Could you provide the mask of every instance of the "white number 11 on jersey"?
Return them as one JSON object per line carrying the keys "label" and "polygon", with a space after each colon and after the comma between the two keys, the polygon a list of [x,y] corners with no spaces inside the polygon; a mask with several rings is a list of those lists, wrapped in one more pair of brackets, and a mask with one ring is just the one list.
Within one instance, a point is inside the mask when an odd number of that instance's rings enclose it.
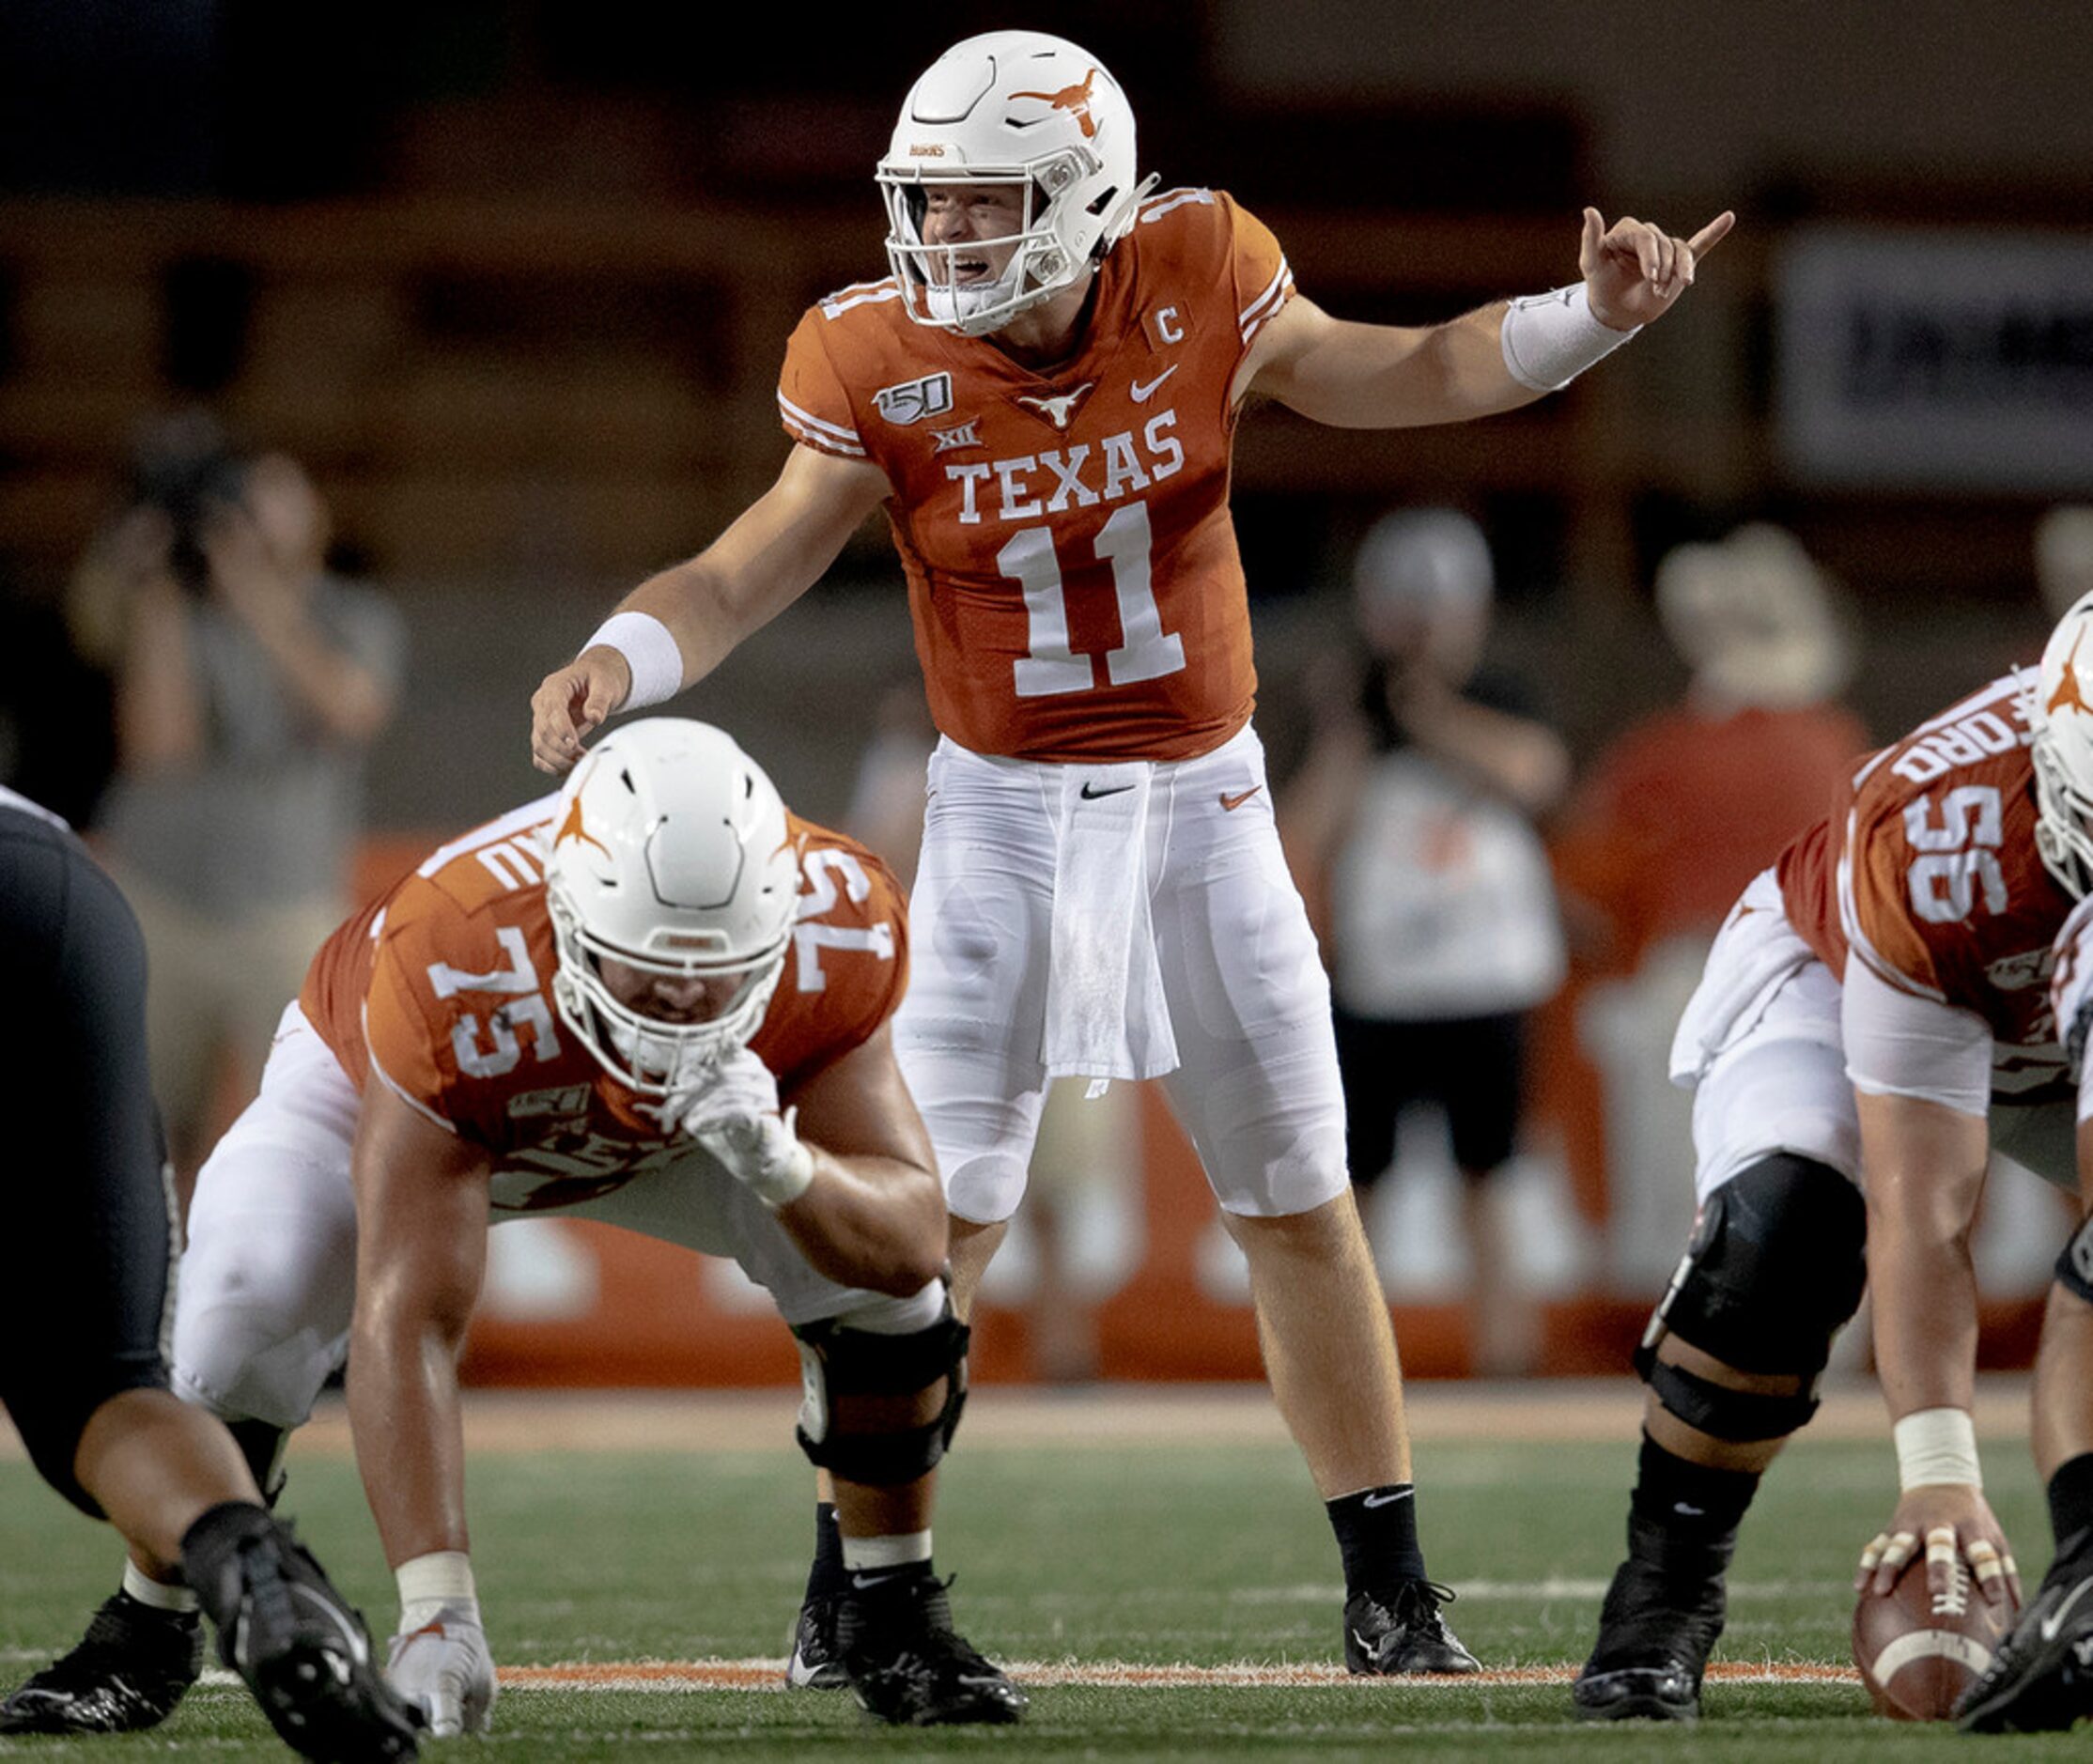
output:
{"label": "white number 11 on jersey", "polygon": [[[1110,565],[1122,631],[1122,645],[1105,653],[1108,681],[1116,686],[1158,678],[1184,669],[1186,662],[1181,637],[1163,631],[1150,575],[1151,532],[1145,503],[1134,502],[1116,510],[1098,533],[1093,547],[1096,558]],[[1039,526],[1017,533],[997,554],[998,568],[1020,586],[1027,606],[1029,654],[1014,662],[1015,691],[1022,699],[1092,689],[1093,682],[1093,657],[1071,651],[1063,582],[1050,531]]]}

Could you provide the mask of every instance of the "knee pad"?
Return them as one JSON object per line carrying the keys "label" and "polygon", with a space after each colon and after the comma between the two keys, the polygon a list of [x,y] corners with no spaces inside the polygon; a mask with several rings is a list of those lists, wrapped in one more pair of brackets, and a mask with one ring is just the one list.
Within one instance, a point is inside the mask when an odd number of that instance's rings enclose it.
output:
{"label": "knee pad", "polygon": [[[797,1327],[805,1392],[796,1438],[810,1461],[845,1480],[879,1487],[909,1483],[931,1471],[941,1460],[956,1430],[965,1400],[969,1327],[954,1317],[948,1301],[940,1319],[923,1329],[901,1335],[872,1334],[832,1321]],[[834,1425],[836,1399],[859,1397],[904,1399],[928,1390],[943,1379],[946,1394],[939,1413],[925,1424],[879,1431],[839,1431]]]}
{"label": "knee pad", "polygon": [[[1719,1439],[1752,1441],[1784,1436],[1806,1423],[1818,1406],[1816,1388],[1837,1331],[1856,1310],[1865,1286],[1866,1204],[1855,1184],[1826,1165],[1789,1153],[1775,1153],[1753,1165],[1711,1195],[1691,1243],[1643,1337],[1635,1364],[1664,1407],[1688,1425]],[[1657,1359],[1656,1349],[1667,1335],[1671,1335],[1741,1372],[1797,1377],[1801,1389],[1787,1396],[1734,1390]]]}

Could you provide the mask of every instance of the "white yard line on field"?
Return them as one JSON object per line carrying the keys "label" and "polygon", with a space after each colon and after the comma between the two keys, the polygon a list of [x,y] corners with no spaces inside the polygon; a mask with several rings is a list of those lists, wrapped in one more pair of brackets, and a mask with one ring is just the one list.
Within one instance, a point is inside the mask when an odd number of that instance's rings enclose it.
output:
{"label": "white yard line on field", "polygon": [[[1475,1675],[1378,1679],[1355,1677],[1334,1663],[1234,1663],[1212,1666],[1109,1661],[1004,1662],[1009,1676],[1030,1686],[1114,1688],[1342,1687],[1379,1691],[1451,1691],[1482,1686],[1568,1685],[1577,1668],[1570,1663],[1490,1670]],[[784,1690],[783,1658],[664,1662],[604,1662],[501,1667],[498,1674],[504,1689],[594,1693],[625,1692],[686,1693],[728,1690]],[[1706,1671],[1710,1681],[1736,1684],[1857,1685],[1854,1668],[1827,1662],[1715,1662]],[[232,1673],[214,1667],[204,1675],[205,1684],[235,1686],[240,1682]]]}

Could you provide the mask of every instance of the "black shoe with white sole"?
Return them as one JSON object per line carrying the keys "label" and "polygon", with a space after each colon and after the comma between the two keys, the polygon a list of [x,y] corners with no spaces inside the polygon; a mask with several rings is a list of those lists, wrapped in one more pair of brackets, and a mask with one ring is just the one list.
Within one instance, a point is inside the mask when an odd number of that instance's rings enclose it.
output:
{"label": "black shoe with white sole", "polygon": [[1344,1610],[1344,1652],[1347,1670],[1356,1675],[1398,1676],[1427,1674],[1466,1675],[1480,1671],[1480,1663],[1450,1631],[1438,1607],[1455,1597],[1450,1588],[1418,1578],[1377,1592],[1360,1592],[1351,1596]]}
{"label": "black shoe with white sole", "polygon": [[830,1690],[846,1688],[849,1681],[835,1640],[839,1598],[808,1598],[798,1614],[786,1669],[787,1689]]}
{"label": "black shoe with white sole", "polygon": [[1630,1520],[1630,1555],[1617,1571],[1605,1599],[1595,1647],[1572,1687],[1574,1712],[1582,1719],[1692,1722],[1699,1717],[1701,1685],[1708,1658],[1725,1625],[1727,1602],[1725,1578],[1733,1541],[1677,1540],[1643,1519]]}
{"label": "black shoe with white sole", "polygon": [[118,1590],[97,1610],[83,1639],[67,1654],[32,1676],[0,1705],[0,1734],[107,1734],[148,1729],[164,1721],[200,1675],[203,1656],[202,1622],[197,1612],[163,1612]]}
{"label": "black shoe with white sole", "polygon": [[946,1583],[922,1571],[885,1574],[853,1574],[852,1588],[838,1601],[836,1641],[850,1687],[862,1707],[880,1720],[896,1725],[1007,1724],[1018,1721],[1029,1705],[1027,1694],[953,1631]]}

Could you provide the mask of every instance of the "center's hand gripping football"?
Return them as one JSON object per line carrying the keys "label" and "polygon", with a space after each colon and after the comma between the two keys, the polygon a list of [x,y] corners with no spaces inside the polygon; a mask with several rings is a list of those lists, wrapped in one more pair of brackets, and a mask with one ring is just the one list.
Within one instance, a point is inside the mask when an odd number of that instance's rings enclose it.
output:
{"label": "center's hand gripping football", "polygon": [[399,1695],[422,1710],[431,1735],[442,1739],[487,1729],[498,1690],[494,1665],[475,1601],[442,1603],[409,1630],[405,1627],[391,1639],[386,1670],[387,1681]]}
{"label": "center's hand gripping football", "polygon": [[1965,1561],[1980,1593],[1990,1603],[2013,1613],[2022,1603],[2022,1588],[2011,1547],[1978,1487],[1962,1483],[1915,1486],[1902,1495],[1889,1524],[1863,1550],[1854,1579],[1855,1589],[1886,1594],[1909,1566],[1923,1555],[1930,1590],[1938,1598],[1948,1594],[1958,1557]]}
{"label": "center's hand gripping football", "polygon": [[683,1118],[684,1128],[739,1182],[773,1209],[788,1204],[804,1193],[814,1179],[814,1154],[795,1135],[796,1108],[781,1112],[774,1075],[756,1055],[743,1047],[720,1063],[711,1080],[690,1106]]}

